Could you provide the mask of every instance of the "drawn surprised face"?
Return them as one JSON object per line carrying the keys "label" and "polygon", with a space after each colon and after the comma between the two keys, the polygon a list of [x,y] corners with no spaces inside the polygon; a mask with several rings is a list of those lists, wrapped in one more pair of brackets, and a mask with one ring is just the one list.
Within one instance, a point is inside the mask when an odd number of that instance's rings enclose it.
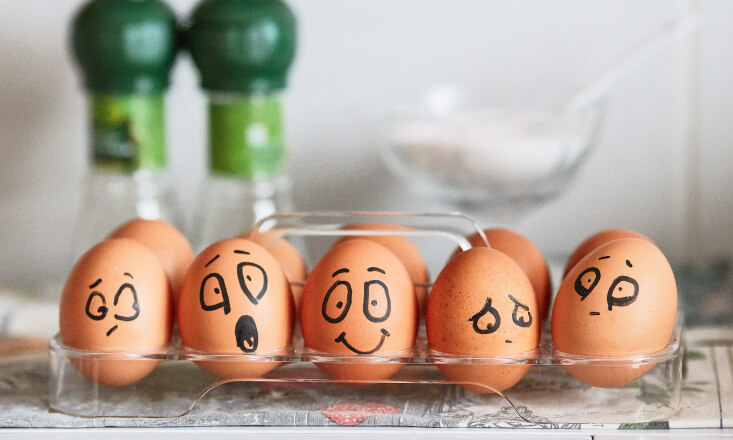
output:
{"label": "drawn surprised face", "polygon": [[[360,300],[358,304],[354,304],[354,293],[351,283],[347,280],[338,279],[339,275],[349,273],[350,269],[342,268],[335,271],[332,276],[335,280],[327,292],[322,303],[321,314],[326,321],[332,324],[341,323],[350,313],[358,315],[373,323],[382,323],[390,317],[392,307],[389,289],[385,282],[376,278],[365,281],[362,286],[357,287],[363,291],[363,295],[358,295]],[[390,335],[384,327],[380,327],[378,332],[382,334],[374,347],[356,347],[348,342],[345,331],[340,333],[335,339],[335,343],[341,343],[351,351],[358,354],[370,354],[379,350]],[[369,267],[366,272],[371,273],[386,275],[386,271],[378,267]]]}
{"label": "drawn surprised face", "polygon": [[[472,327],[475,332],[479,334],[486,335],[496,332],[500,327],[502,323],[500,312],[492,304],[492,299],[487,297],[482,309],[467,320],[472,322]],[[529,328],[532,324],[533,318],[528,306],[522,304],[510,294],[506,296],[511,300],[514,305],[511,316],[513,325],[524,328]],[[512,340],[506,340],[505,343],[512,343]]]}
{"label": "drawn surprised face", "polygon": [[[638,298],[639,290],[639,283],[633,278],[626,275],[619,275],[611,283],[606,294],[606,301],[608,308],[608,312],[612,311],[614,306],[618,307],[622,307],[630,305]],[[602,274],[600,269],[596,267],[589,267],[580,273],[576,279],[574,287],[576,293],[580,296],[580,300],[583,301],[591,294],[602,279]],[[632,268],[633,264],[627,259],[625,261],[627,268]],[[600,311],[591,311],[589,315],[594,316],[600,315]],[[603,256],[597,259],[600,261],[610,259],[610,256]]]}
{"label": "drawn surprised face", "polygon": [[[232,311],[231,300],[241,293],[254,307],[260,302],[267,291],[268,285],[268,277],[266,271],[258,264],[248,261],[242,261],[237,264],[236,268],[238,283],[231,295],[225,281],[224,276],[217,272],[212,272],[205,276],[201,283],[199,294],[199,300],[202,310],[209,312],[214,312],[221,309],[226,316]],[[257,326],[254,318],[248,314],[243,314],[238,318],[234,330],[234,337],[237,346],[245,353],[251,353],[257,350],[259,338]],[[234,254],[243,255],[243,260],[251,253],[240,250],[233,250]],[[207,268],[221,256],[217,254],[203,267]]]}
{"label": "drawn surprised face", "polygon": [[[108,337],[116,331],[120,323],[125,322],[133,321],[139,317],[140,311],[136,289],[132,283],[133,277],[130,273],[125,272],[122,276],[130,278],[130,282],[123,283],[117,290],[111,302],[111,306],[115,312],[112,317],[118,322],[108,329],[106,336]],[[90,294],[86,302],[85,311],[86,316],[95,321],[101,321],[105,319],[110,311],[104,294],[96,289],[101,286],[103,281],[100,277],[88,287],[93,290]]]}

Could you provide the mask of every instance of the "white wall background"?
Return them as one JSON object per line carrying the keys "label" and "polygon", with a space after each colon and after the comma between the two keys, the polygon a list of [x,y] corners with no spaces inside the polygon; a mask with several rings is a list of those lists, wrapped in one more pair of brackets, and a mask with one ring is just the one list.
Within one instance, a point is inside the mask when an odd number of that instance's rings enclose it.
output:
{"label": "white wall background", "polygon": [[[291,0],[299,18],[299,51],[286,98],[287,129],[296,202],[301,209],[430,210],[433,206],[410,193],[385,169],[376,150],[382,137],[376,111],[401,97],[440,82],[455,81],[480,92],[502,96],[540,96],[557,101],[573,91],[634,43],[688,6],[683,0],[575,0],[533,1],[491,0]],[[663,52],[622,82],[608,97],[606,118],[599,143],[571,189],[526,218],[519,228],[548,253],[566,253],[587,235],[606,227],[629,227],[651,236],[675,262],[733,256],[733,204],[731,200],[733,153],[733,1],[701,0],[704,24],[701,40],[700,101],[686,102],[687,49],[684,44]],[[0,20],[0,179],[0,284],[33,282],[64,277],[73,226],[79,207],[80,187],[87,164],[85,99],[67,49],[68,22],[81,0],[4,0]],[[188,57],[179,57],[168,102],[169,162],[187,212],[196,210],[196,193],[205,173],[206,100],[197,87],[197,76]],[[686,129],[688,109],[700,105],[700,143],[690,148]],[[169,0],[181,17],[186,17],[196,0]]]}

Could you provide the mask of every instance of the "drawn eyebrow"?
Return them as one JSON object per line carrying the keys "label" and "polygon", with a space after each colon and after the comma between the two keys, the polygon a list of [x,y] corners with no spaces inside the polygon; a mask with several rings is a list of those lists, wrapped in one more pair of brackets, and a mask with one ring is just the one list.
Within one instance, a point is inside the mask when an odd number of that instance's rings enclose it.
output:
{"label": "drawn eyebrow", "polygon": [[633,267],[631,262],[629,262],[631,261],[627,259],[626,261],[626,265],[629,267]]}
{"label": "drawn eyebrow", "polygon": [[130,277],[132,279],[134,279],[132,275],[130,273],[126,272],[123,275]]}
{"label": "drawn eyebrow", "polygon": [[218,253],[216,256],[212,258],[209,262],[206,263],[204,267],[208,267],[211,264],[217,259],[221,256]]}
{"label": "drawn eyebrow", "polygon": [[235,250],[233,251],[235,254],[239,254],[250,255],[250,253],[246,251],[240,250]]}
{"label": "drawn eyebrow", "polygon": [[602,257],[601,257],[597,260],[601,260],[608,259],[611,257],[609,256],[604,256]]}
{"label": "drawn eyebrow", "polygon": [[369,272],[379,272],[383,274],[386,274],[386,272],[382,269],[375,267],[370,267],[366,270]]}
{"label": "drawn eyebrow", "polygon": [[92,289],[99,285],[102,281],[102,279],[100,278],[90,285],[89,288]]}
{"label": "drawn eyebrow", "polygon": [[349,271],[350,270],[346,268],[342,268],[335,271],[332,275],[332,277],[334,277],[339,274],[344,273],[348,273]]}

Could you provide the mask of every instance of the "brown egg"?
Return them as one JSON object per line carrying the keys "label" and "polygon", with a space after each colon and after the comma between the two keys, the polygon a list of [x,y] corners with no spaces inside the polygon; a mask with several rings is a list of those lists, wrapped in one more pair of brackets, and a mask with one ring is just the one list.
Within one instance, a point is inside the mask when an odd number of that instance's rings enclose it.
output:
{"label": "brown egg", "polygon": [[[556,350],[566,353],[602,357],[624,357],[653,353],[662,349],[667,345],[675,324],[677,308],[677,295],[675,279],[671,267],[662,252],[647,239],[627,238],[613,241],[591,252],[578,262],[563,281],[556,296],[552,314],[552,339]],[[654,363],[610,367],[586,366],[567,366],[568,371],[580,381],[596,387],[615,387],[624,385],[642,376]]]}
{"label": "brown egg", "polygon": [[[462,252],[449,261],[436,279],[428,299],[426,326],[429,348],[435,352],[446,354],[482,356],[493,356],[532,351],[538,347],[540,335],[540,325],[536,299],[531,283],[519,265],[506,255],[494,249],[478,247]],[[463,365],[439,363],[437,365],[449,379],[469,390],[484,393],[503,390],[512,387],[527,373],[531,365]]]}
{"label": "brown egg", "polygon": [[[549,268],[540,250],[526,237],[516,232],[501,228],[484,229],[484,233],[492,248],[504,253],[515,261],[522,269],[530,280],[538,302],[538,317],[543,321],[547,318],[550,307],[552,286]],[[467,238],[473,247],[487,247],[484,241],[477,233]],[[460,253],[460,247],[454,254]]]}
{"label": "brown egg", "polygon": [[[187,347],[208,353],[265,355],[282,353],[289,346],[292,336],[294,317],[294,306],[288,283],[284,273],[272,255],[259,245],[249,240],[235,238],[216,242],[200,253],[194,260],[184,278],[178,305],[178,323],[183,344]],[[196,363],[215,376],[226,378],[248,378],[259,377],[278,366],[277,362],[255,361],[245,355],[236,361],[201,361]]]}
{"label": "brown egg", "polygon": [[[385,247],[393,253],[401,262],[405,267],[414,285],[414,290],[419,306],[420,315],[424,316],[427,301],[429,277],[428,270],[423,258],[419,251],[407,238],[397,235],[389,235],[377,236],[370,235],[366,236],[343,236],[337,243],[351,239],[360,239],[373,241]],[[412,229],[404,225],[382,224],[365,224],[346,225],[341,229],[352,230],[371,230],[404,231]]]}
{"label": "brown egg", "polygon": [[349,364],[321,363],[317,365],[336,379],[359,381],[387,378],[401,368],[401,364],[389,363],[377,364],[371,361],[368,356],[410,349],[415,343],[418,319],[417,303],[409,275],[399,259],[385,247],[372,241],[362,240],[347,240],[332,247],[315,266],[308,278],[304,290],[301,309],[301,326],[306,348],[321,352],[340,355],[364,356],[364,363],[360,364],[357,360]]}
{"label": "brown egg", "polygon": [[[77,262],[67,278],[60,301],[60,333],[62,341],[66,346],[83,350],[130,353],[142,353],[154,351],[167,344],[170,338],[172,319],[172,306],[165,272],[156,255],[145,246],[133,240],[121,238],[103,241],[90,249]],[[96,360],[82,357],[72,360],[77,369],[89,379],[102,385],[111,386],[127,385],[143,378],[155,368],[157,361],[149,360]]]}
{"label": "brown egg", "polygon": [[563,278],[567,275],[574,266],[584,257],[588,254],[606,243],[623,238],[637,238],[647,240],[651,242],[649,238],[635,231],[622,229],[607,229],[599,232],[589,237],[580,244],[570,256],[566,264],[563,274]]}
{"label": "brown egg", "polygon": [[147,220],[138,218],[124,224],[110,234],[109,238],[127,238],[132,239],[146,246],[156,254],[160,260],[170,283],[174,304],[178,297],[183,278],[194,257],[193,251],[186,237],[175,227],[161,220]]}
{"label": "brown egg", "polygon": [[296,248],[285,239],[279,238],[275,238],[283,231],[276,229],[267,231],[254,233],[250,232],[243,234],[238,237],[250,240],[260,245],[270,252],[280,265],[284,271],[287,278],[291,283],[291,290],[294,300],[296,312],[296,317],[299,316],[300,305],[303,289],[303,285],[294,285],[293,282],[304,282],[307,277],[308,269],[304,260]]}

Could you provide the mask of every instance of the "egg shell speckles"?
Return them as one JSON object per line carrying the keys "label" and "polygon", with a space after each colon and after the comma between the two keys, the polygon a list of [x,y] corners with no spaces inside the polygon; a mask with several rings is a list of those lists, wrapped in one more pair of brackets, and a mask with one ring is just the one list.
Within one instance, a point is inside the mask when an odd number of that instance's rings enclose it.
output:
{"label": "egg shell speckles", "polygon": [[[463,355],[481,355],[488,356],[527,352],[538,348],[540,333],[540,323],[536,298],[531,283],[521,268],[508,256],[494,249],[477,247],[463,252],[451,259],[438,276],[429,295],[426,319],[427,336],[430,349],[440,353]],[[453,365],[438,363],[439,367],[448,378],[469,390],[483,393],[506,389],[517,383],[529,371],[530,365]]]}
{"label": "egg shell speckles", "polygon": [[[414,290],[418,303],[420,315],[424,316],[425,310],[427,303],[428,288],[418,284],[425,284],[429,282],[429,275],[427,267],[419,250],[405,237],[398,235],[371,235],[367,236],[345,236],[336,242],[337,244],[346,240],[355,239],[360,239],[373,241],[384,246],[393,253],[400,260],[407,270],[413,283],[419,285],[414,285]],[[406,231],[412,229],[403,225],[371,223],[345,225],[342,229],[349,230],[369,230]]]}
{"label": "egg shell speckles", "polygon": [[[103,241],[90,249],[79,259],[67,278],[60,301],[60,334],[63,343],[69,347],[91,351],[127,353],[142,353],[156,350],[167,344],[170,338],[172,321],[172,305],[167,278],[158,257],[145,246],[133,240],[121,238]],[[112,359],[108,356],[105,360],[82,357],[71,359],[76,368],[90,380],[105,386],[119,386],[131,384],[145,377],[154,369],[158,362],[153,360],[138,360]]]}
{"label": "egg shell speckles", "polygon": [[[491,247],[511,257],[522,269],[528,277],[536,294],[540,319],[544,321],[548,316],[551,302],[552,286],[549,268],[544,257],[538,248],[526,237],[516,232],[501,228],[491,228],[483,231]],[[470,236],[468,240],[473,247],[485,247],[486,245],[482,238],[477,233]],[[460,252],[459,248],[456,253]]]}
{"label": "egg shell speckles", "polygon": [[[649,240],[634,238],[624,238],[607,243],[589,254],[579,261],[563,280],[556,296],[551,321],[553,342],[555,349],[565,353],[603,357],[626,357],[653,353],[662,349],[667,345],[675,324],[677,309],[677,290],[673,272],[663,253]],[[637,379],[654,365],[646,364],[610,368],[574,366],[568,368],[569,372],[584,383],[599,387],[614,387],[623,385]]]}
{"label": "egg shell speckles", "polygon": [[122,225],[110,234],[110,238],[127,238],[135,240],[151,249],[158,257],[165,271],[169,281],[174,302],[177,300],[184,275],[194,258],[194,253],[186,237],[176,228],[168,223],[161,220],[134,219]]}
{"label": "egg shell speckles", "polygon": [[227,378],[248,378],[259,377],[278,366],[278,362],[254,360],[245,355],[277,354],[287,349],[291,341],[294,322],[294,305],[286,276],[273,256],[253,241],[235,238],[216,242],[200,253],[191,265],[184,279],[178,306],[178,318],[180,334],[184,345],[203,352],[225,354],[240,354],[240,358],[230,361],[201,361],[196,363],[215,376]]}
{"label": "egg shell speckles", "polygon": [[635,231],[623,229],[607,229],[592,235],[583,241],[574,251],[568,259],[563,272],[563,278],[567,275],[572,268],[584,257],[591,252],[603,245],[612,241],[623,238],[637,238],[647,240],[651,242],[647,237]]}
{"label": "egg shell speckles", "polygon": [[301,326],[306,347],[324,353],[362,357],[348,363],[318,363],[320,367],[335,379],[356,381],[383,379],[389,377],[402,367],[399,363],[373,362],[368,356],[410,349],[414,345],[417,331],[418,315],[417,302],[409,275],[399,259],[385,247],[372,241],[354,239],[345,241],[334,246],[323,256],[310,273],[304,289],[301,308]]}

